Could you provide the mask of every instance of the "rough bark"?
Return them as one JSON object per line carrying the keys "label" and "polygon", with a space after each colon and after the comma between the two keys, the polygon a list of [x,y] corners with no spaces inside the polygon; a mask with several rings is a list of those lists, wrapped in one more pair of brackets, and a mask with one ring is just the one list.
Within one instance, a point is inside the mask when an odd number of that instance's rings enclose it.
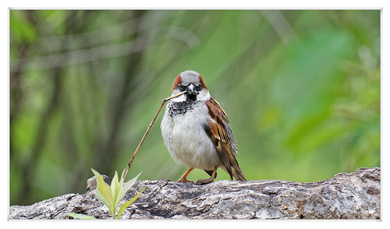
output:
{"label": "rough bark", "polygon": [[[380,219],[380,168],[361,168],[353,173],[342,173],[336,175],[331,179],[310,183],[304,183],[279,180],[257,180],[244,182],[224,180],[205,185],[197,185],[190,183],[179,183],[167,181],[138,181],[126,195],[122,202],[129,200],[144,187],[146,188],[138,200],[127,208],[121,218],[126,219]],[[108,209],[98,201],[93,188],[83,194],[69,194],[42,201],[29,206],[11,206],[9,219],[67,219],[71,218],[63,213],[77,212],[101,219],[111,218]]]}

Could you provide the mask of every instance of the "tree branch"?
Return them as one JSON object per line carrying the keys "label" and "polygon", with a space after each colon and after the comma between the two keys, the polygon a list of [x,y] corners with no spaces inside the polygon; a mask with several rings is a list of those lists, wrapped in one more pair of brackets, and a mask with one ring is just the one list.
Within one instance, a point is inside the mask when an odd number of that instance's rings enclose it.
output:
{"label": "tree branch", "polygon": [[[380,168],[361,168],[353,173],[345,173],[337,174],[331,179],[310,183],[305,183],[277,180],[257,180],[245,182],[223,180],[204,185],[197,185],[190,183],[181,183],[166,181],[138,181],[126,195],[123,201],[127,201],[137,194],[142,188],[147,187],[137,201],[125,210],[121,218],[126,219],[254,219],[380,219]],[[84,194],[69,194],[42,201],[30,206],[10,206],[10,219],[70,219],[65,213],[76,212],[102,219],[109,218],[109,210],[98,201],[94,193],[96,183],[92,182],[90,178],[88,192]]]}

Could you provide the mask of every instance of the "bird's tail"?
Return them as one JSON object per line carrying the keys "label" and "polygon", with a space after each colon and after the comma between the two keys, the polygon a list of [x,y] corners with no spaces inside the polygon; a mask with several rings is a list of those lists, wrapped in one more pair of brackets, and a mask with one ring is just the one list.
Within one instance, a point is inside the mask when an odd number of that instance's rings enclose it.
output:
{"label": "bird's tail", "polygon": [[237,162],[232,165],[231,165],[229,169],[228,169],[224,166],[219,167],[221,168],[230,175],[231,179],[233,179],[233,176],[236,180],[241,181],[247,181],[247,180],[243,172],[239,166]]}
{"label": "bird's tail", "polygon": [[232,174],[235,179],[239,181],[247,181],[247,180],[244,174],[238,164],[237,165],[237,166],[232,167]]}

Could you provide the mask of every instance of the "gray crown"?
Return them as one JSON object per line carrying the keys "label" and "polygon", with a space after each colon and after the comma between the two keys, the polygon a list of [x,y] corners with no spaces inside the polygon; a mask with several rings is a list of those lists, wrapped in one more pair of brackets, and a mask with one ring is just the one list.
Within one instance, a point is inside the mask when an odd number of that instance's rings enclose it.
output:
{"label": "gray crown", "polygon": [[188,70],[181,73],[180,74],[182,80],[181,84],[184,85],[188,85],[192,83],[195,85],[199,85],[200,83],[199,76],[200,74],[198,72],[190,70]]}

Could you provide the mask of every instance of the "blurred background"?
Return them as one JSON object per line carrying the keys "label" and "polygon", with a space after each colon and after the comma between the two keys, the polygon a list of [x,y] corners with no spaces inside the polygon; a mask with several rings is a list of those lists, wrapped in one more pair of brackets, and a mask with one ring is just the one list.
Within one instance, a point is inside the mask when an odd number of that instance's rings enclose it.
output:
{"label": "blurred background", "polygon": [[[272,11],[242,10],[161,10],[139,11],[111,10],[10,10],[10,204],[26,205],[48,198],[69,193],[84,193],[87,179],[93,176],[90,168],[112,177],[116,169],[120,174],[127,164],[163,99],[170,96],[175,77],[184,70],[195,70],[202,74],[211,94],[221,105],[228,115],[239,150],[237,159],[248,180],[278,179],[307,182],[330,178],[337,173],[352,172],[361,167],[380,166],[380,10],[294,10]],[[177,180],[188,168],[174,161],[164,145],[159,128],[163,113],[161,113],[136,157],[129,174],[128,179],[142,171],[141,180]],[[195,181],[209,177],[204,171],[194,170],[188,178]],[[217,180],[229,179],[229,175],[219,169]]]}

